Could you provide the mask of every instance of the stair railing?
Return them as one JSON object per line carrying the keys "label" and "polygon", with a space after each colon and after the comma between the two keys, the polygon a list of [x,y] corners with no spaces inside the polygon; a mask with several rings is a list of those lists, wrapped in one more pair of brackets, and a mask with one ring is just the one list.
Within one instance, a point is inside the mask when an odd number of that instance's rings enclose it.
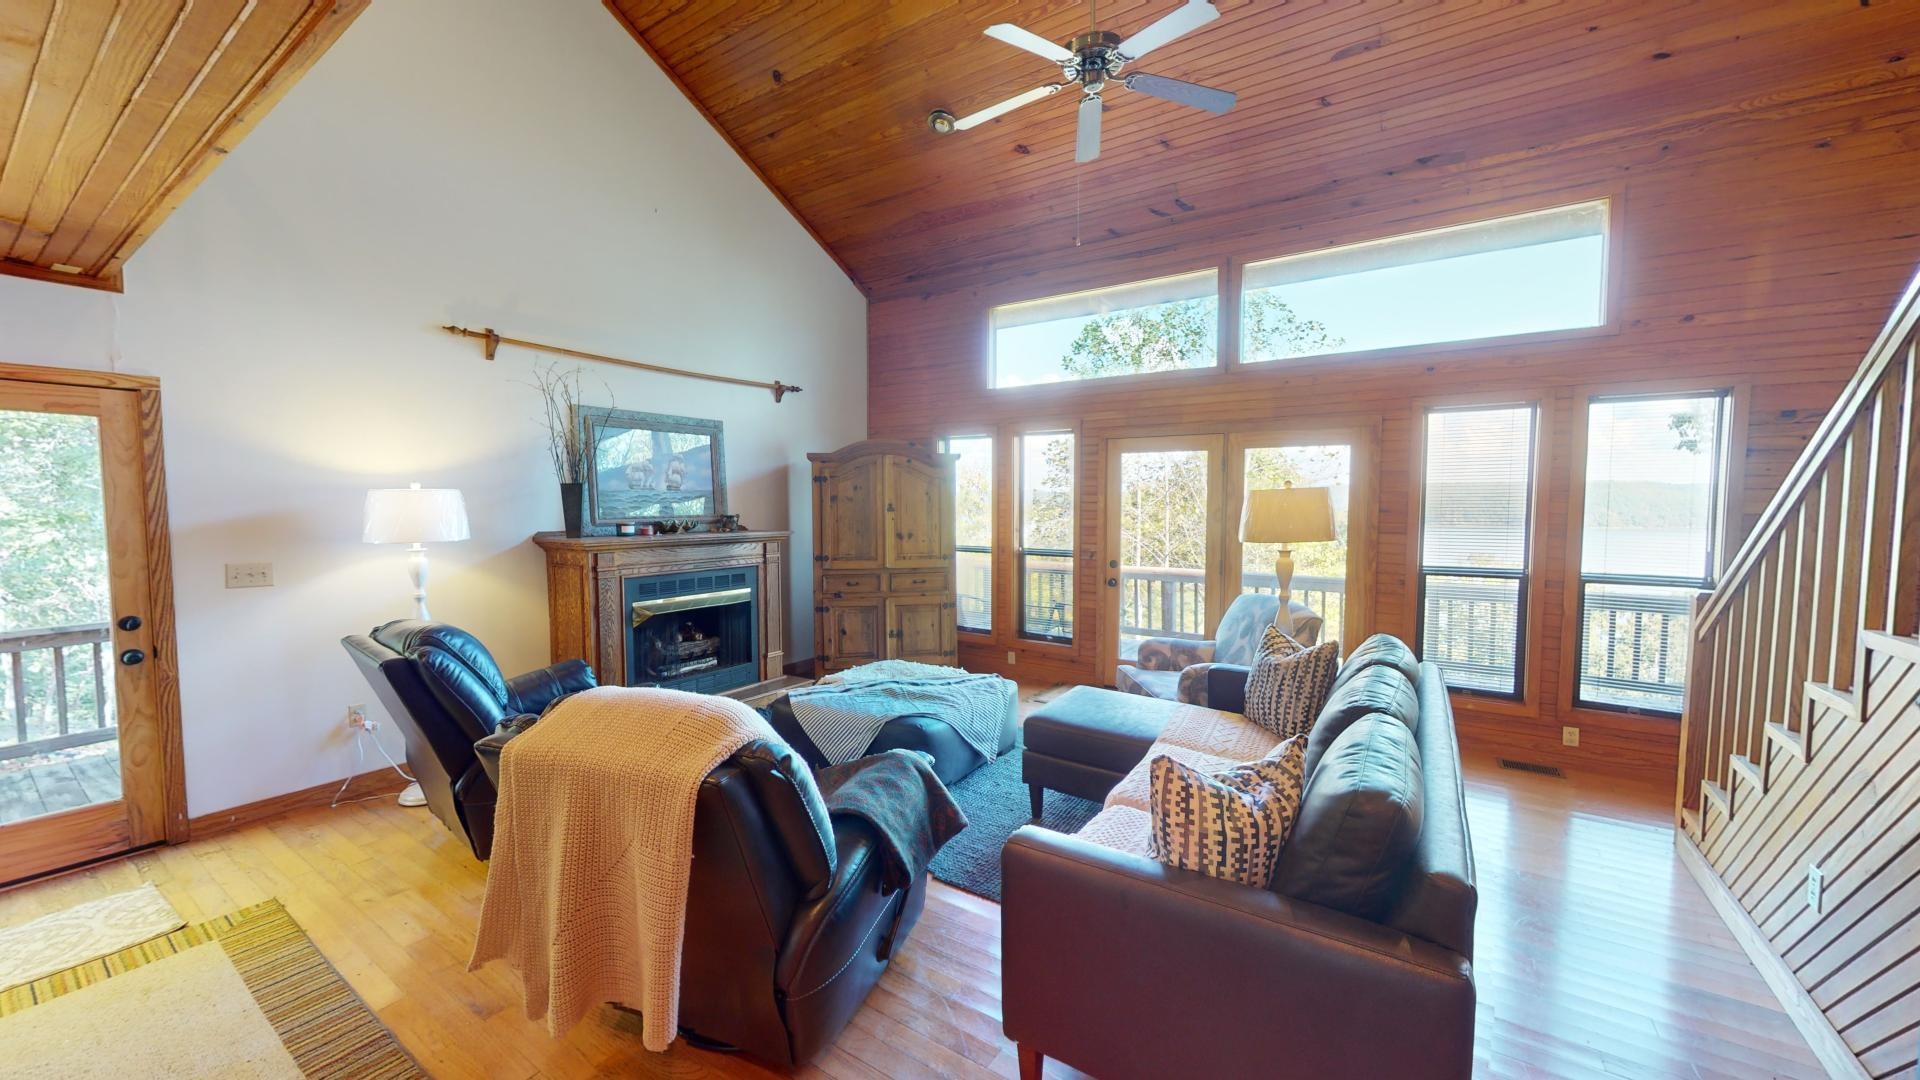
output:
{"label": "stair railing", "polygon": [[1729,813],[1736,774],[1745,773],[1759,783],[1768,759],[1768,742],[1807,753],[1808,693],[1845,703],[1855,689],[1863,630],[1913,635],[1920,620],[1920,450],[1917,446],[1916,328],[1920,325],[1920,276],[1905,291],[1882,331],[1738,551],[1728,561],[1716,590],[1695,599],[1688,686],[1682,722],[1676,811],[1683,821],[1708,799]]}

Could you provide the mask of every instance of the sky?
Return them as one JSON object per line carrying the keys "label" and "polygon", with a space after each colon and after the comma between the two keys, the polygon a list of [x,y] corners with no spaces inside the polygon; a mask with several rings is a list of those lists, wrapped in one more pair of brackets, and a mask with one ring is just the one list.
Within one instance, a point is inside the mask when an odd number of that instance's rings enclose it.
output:
{"label": "sky", "polygon": [[[1322,322],[1332,337],[1344,340],[1339,351],[1348,352],[1599,325],[1602,321],[1605,270],[1601,236],[1585,237],[1286,284],[1272,289],[1302,318]],[[997,330],[994,335],[994,386],[1007,388],[1066,380],[1058,365],[1083,327],[1096,316],[1089,316]],[[1267,361],[1275,357],[1248,355],[1247,362]]]}

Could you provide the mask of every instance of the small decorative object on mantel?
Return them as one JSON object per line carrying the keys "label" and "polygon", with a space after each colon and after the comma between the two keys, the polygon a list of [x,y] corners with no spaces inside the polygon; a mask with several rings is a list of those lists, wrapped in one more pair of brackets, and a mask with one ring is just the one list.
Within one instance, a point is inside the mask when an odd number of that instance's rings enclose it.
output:
{"label": "small decorative object on mantel", "polygon": [[718,521],[726,514],[723,427],[720,421],[627,411],[591,406],[576,406],[575,419],[582,443],[593,447],[593,456],[585,471],[588,499],[585,528],[588,535],[613,535],[620,521],[655,520],[659,532],[687,532]]}
{"label": "small decorative object on mantel", "polygon": [[623,536],[633,536],[638,535],[638,526],[635,522],[618,522],[615,527],[616,535]]}
{"label": "small decorative object on mantel", "polygon": [[586,479],[597,450],[598,431],[574,422],[574,417],[581,407],[580,371],[564,372],[551,364],[534,368],[534,386],[542,395],[548,432],[550,458],[559,484],[566,536],[573,537],[583,536]]}
{"label": "small decorative object on mantel", "polygon": [[745,531],[740,522],[740,516],[736,514],[723,514],[718,522],[711,531],[727,533]]}

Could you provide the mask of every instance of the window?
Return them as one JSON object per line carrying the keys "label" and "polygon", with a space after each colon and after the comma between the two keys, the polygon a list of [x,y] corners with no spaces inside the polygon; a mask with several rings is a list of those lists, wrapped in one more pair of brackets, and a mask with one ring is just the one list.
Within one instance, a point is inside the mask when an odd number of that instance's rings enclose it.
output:
{"label": "window", "polygon": [[1004,388],[1167,371],[1214,367],[1217,363],[1218,290],[1216,269],[1132,284],[995,307],[990,312],[991,386]]}
{"label": "window", "polygon": [[1075,438],[1071,432],[1022,434],[1018,439],[1020,509],[1020,636],[1053,641],[1071,641],[1073,634],[1074,589],[1073,561]]}
{"label": "window", "polygon": [[1516,698],[1522,695],[1524,652],[1522,641],[1526,619],[1536,410],[1531,405],[1432,410],[1427,413],[1421,549],[1421,656],[1439,665],[1452,689]]}
{"label": "window", "polygon": [[1575,700],[1578,705],[1673,715],[1680,714],[1691,638],[1690,605],[1694,593],[1712,588],[1723,499],[1722,482],[1727,396],[1716,394],[1594,399],[1589,406],[1580,588],[1579,659]]}
{"label": "window", "polygon": [[[1290,589],[1292,598],[1309,606],[1325,620],[1321,640],[1342,641],[1344,629],[1352,452],[1347,444],[1248,447],[1244,453],[1243,491],[1281,487],[1289,481],[1299,488],[1322,487],[1330,489],[1336,537],[1334,541],[1296,544],[1291,548],[1296,567]],[[1275,566],[1278,544],[1242,544],[1242,593],[1274,593],[1277,589]]]}
{"label": "window", "polygon": [[1242,274],[1242,363],[1248,363],[1596,326],[1604,323],[1608,203],[1600,201],[1280,258],[1246,266]]}
{"label": "window", "polygon": [[991,629],[992,588],[991,559],[993,528],[993,471],[994,441],[992,436],[951,437],[942,441],[942,451],[959,455],[955,467],[956,497],[956,557],[955,562],[958,628],[963,631],[985,633]]}

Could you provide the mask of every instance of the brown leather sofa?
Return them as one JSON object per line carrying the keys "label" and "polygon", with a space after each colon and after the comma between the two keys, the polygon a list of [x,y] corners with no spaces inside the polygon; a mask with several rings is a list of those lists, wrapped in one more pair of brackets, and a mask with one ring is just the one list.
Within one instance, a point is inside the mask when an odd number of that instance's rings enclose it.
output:
{"label": "brown leather sofa", "polygon": [[[1471,960],[1476,895],[1453,718],[1440,672],[1392,639],[1376,635],[1349,659],[1308,743],[1308,789],[1271,888],[1252,887],[1165,866],[1146,854],[1145,760],[1161,752],[1204,766],[1259,749],[1259,736],[1236,712],[1165,704],[1164,729],[1149,745],[1130,732],[1140,759],[1108,793],[1108,807],[1078,835],[1065,835],[1030,826],[1017,831],[1003,850],[1003,1027],[1019,1045],[1022,1075],[1036,1077],[1046,1056],[1107,1080],[1169,1076],[1362,1078],[1471,1076],[1475,999]],[[1094,741],[1089,756],[1104,756],[1072,780],[1117,772],[1112,738]],[[1214,704],[1239,705],[1231,672],[1216,677]],[[1152,726],[1138,711],[1155,703],[1127,694],[1126,727]],[[1051,757],[1083,757],[1077,748],[1057,742]],[[1080,708],[1107,700],[1087,694]]]}

